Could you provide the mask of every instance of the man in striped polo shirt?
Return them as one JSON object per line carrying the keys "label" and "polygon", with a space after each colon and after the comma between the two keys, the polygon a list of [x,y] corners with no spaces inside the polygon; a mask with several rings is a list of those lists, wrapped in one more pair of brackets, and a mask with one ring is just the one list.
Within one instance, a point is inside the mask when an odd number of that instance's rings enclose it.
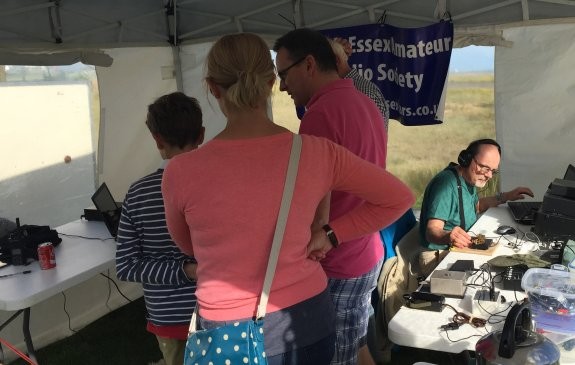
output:
{"label": "man in striped polo shirt", "polygon": [[389,118],[389,111],[387,104],[383,95],[379,88],[371,81],[360,75],[356,69],[349,66],[348,60],[353,51],[351,45],[347,39],[341,38],[336,38],[332,39],[328,39],[336,57],[337,66],[337,70],[340,77],[352,79],[356,89],[363,93],[373,100],[384,118],[385,125],[385,129],[388,130]]}
{"label": "man in striped polo shirt", "polygon": [[166,226],[161,184],[165,164],[173,156],[193,150],[203,142],[204,130],[202,123],[202,113],[197,100],[178,91],[161,97],[148,106],[146,124],[163,159],[161,166],[154,172],[138,180],[131,185],[124,200],[118,232],[116,258],[117,277],[121,280],[142,283],[148,316],[147,330],[156,335],[160,349],[167,365],[182,364],[189,323],[196,304],[195,290],[196,290],[195,276],[196,264],[194,259],[183,254],[171,239]]}

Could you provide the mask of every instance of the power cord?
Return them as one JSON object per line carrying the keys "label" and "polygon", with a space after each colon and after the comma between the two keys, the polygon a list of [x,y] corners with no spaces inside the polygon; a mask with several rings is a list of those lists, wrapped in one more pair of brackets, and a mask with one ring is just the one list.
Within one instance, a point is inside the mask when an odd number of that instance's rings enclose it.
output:
{"label": "power cord", "polygon": [[116,282],[109,276],[102,273],[99,274],[105,277],[114,284],[115,287],[119,294],[123,297],[130,303],[133,301],[130,299],[125,295],[123,293],[120,289]]}
{"label": "power cord", "polygon": [[76,333],[77,333],[77,331],[71,328],[71,317],[69,313],[66,308],[67,298],[64,292],[62,291],[61,293],[64,299],[63,308],[64,311],[68,319],[68,327],[71,332]]}
{"label": "power cord", "polygon": [[477,328],[484,327],[487,322],[485,319],[477,317],[473,317],[465,313],[459,311],[455,308],[449,304],[445,304],[443,305],[451,309],[456,313],[452,318],[452,323],[456,323],[458,329],[460,325],[469,324],[473,327]]}
{"label": "power cord", "polygon": [[469,339],[469,338],[482,336],[482,334],[477,334],[458,339],[452,339],[449,335],[449,331],[457,330],[464,324],[469,324],[475,328],[484,328],[487,321],[481,318],[472,317],[462,312],[457,311],[454,307],[448,304],[443,305],[452,309],[456,313],[451,320],[453,321],[439,327],[444,331],[448,340],[453,343]]}
{"label": "power cord", "polygon": [[89,237],[79,235],[75,235],[67,234],[59,232],[58,234],[64,236],[69,237],[73,237],[91,240],[98,240],[103,242],[105,241],[112,240],[115,238],[111,237],[107,238]]}

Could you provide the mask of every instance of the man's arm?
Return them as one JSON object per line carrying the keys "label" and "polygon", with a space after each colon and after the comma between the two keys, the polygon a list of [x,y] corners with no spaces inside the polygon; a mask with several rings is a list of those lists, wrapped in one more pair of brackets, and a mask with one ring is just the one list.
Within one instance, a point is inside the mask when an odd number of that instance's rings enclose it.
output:
{"label": "man's arm", "polygon": [[443,244],[463,248],[471,246],[471,238],[467,232],[458,226],[454,227],[452,231],[448,231],[444,230],[445,222],[439,219],[432,218],[428,220],[426,228],[426,238],[428,242],[432,242],[438,244]]}
{"label": "man's arm", "polygon": [[530,188],[526,187],[518,187],[508,192],[502,192],[495,196],[481,198],[478,202],[477,208],[477,212],[482,213],[491,207],[495,207],[508,201],[513,201],[517,200],[524,199],[526,194],[527,195],[534,198],[534,195]]}

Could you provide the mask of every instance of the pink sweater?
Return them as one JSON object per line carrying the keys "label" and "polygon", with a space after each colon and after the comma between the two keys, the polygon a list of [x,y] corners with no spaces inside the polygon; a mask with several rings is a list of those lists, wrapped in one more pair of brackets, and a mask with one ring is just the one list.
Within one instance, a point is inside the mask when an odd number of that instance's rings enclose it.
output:
{"label": "pink sweater", "polygon": [[[196,294],[200,305],[200,316],[210,320],[230,320],[254,316],[257,299],[261,292],[281,198],[293,135],[289,132],[266,137],[240,140],[213,140],[194,151],[176,156],[169,163],[164,173],[162,188],[164,198],[168,228],[175,242],[187,254],[195,256],[198,262],[198,278]],[[396,220],[413,202],[413,196],[406,186],[384,170],[366,162],[326,139],[303,135],[303,146],[293,199],[267,309],[268,313],[288,307],[318,294],[326,288],[326,276],[320,264],[307,258],[306,249],[311,235],[310,228],[318,204],[328,191],[335,189],[357,193],[370,202],[330,223],[340,240],[346,241],[376,230]]]}
{"label": "pink sweater", "polygon": [[[315,93],[307,105],[307,110],[301,122],[300,133],[324,137],[346,148],[358,156],[379,166],[385,168],[386,164],[387,138],[384,119],[376,105],[371,99],[356,89],[351,79],[342,79],[330,83]],[[382,257],[385,252],[378,231],[356,239],[337,250],[330,251],[322,263],[328,277],[340,279],[354,278],[364,274],[371,270]],[[331,195],[330,220],[337,218],[361,204],[362,200],[357,197],[341,191],[334,191]]]}

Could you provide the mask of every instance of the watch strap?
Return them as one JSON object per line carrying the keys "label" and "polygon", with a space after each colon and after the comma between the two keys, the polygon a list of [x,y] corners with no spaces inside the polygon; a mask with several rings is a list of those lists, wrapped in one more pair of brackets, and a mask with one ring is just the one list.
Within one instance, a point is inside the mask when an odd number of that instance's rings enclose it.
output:
{"label": "watch strap", "polygon": [[327,224],[322,227],[322,229],[325,231],[328,238],[333,247],[336,248],[339,246],[339,242],[335,233],[331,227]]}

